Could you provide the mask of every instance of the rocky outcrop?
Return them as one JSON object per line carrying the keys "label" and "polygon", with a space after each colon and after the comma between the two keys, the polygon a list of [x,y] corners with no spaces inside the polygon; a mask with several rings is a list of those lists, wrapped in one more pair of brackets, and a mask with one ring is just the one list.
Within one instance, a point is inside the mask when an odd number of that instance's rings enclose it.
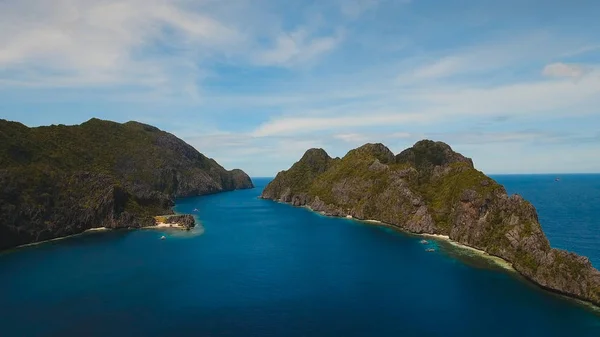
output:
{"label": "rocky outcrop", "polygon": [[518,195],[509,196],[501,185],[474,168],[472,160],[454,151],[446,143],[424,140],[395,156],[383,144],[368,144],[351,151],[341,159],[332,159],[322,150],[309,150],[305,156],[287,171],[280,172],[262,193],[262,198],[275,200],[299,206],[307,206],[326,215],[377,220],[410,232],[447,235],[454,241],[482,250],[511,262],[515,269],[526,278],[546,289],[600,305],[600,272],[593,267],[587,258],[551,247],[539,223],[535,207]]}
{"label": "rocky outcrop", "polygon": [[228,171],[175,136],[151,126],[135,122],[130,122],[123,124],[93,119],[81,125],[29,128],[19,123],[0,120],[0,250],[31,243],[79,233],[94,227],[123,228],[135,228],[155,225],[154,215],[171,213],[174,198],[200,195],[253,187],[251,179],[241,170]]}
{"label": "rocky outcrop", "polygon": [[184,229],[188,230],[196,226],[195,225],[195,220],[192,215],[187,214],[185,215],[176,215],[170,216],[166,219],[166,223],[169,224],[177,224],[183,227]]}

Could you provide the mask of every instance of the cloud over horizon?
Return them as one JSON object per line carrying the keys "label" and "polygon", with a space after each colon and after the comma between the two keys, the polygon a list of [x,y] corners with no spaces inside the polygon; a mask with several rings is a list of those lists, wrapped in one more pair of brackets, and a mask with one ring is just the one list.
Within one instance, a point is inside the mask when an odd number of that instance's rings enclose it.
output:
{"label": "cloud over horizon", "polygon": [[[337,156],[364,142],[384,142],[396,152],[424,137],[447,141],[472,158],[485,172],[503,172],[600,171],[600,160],[589,154],[599,150],[600,116],[600,39],[594,32],[600,28],[594,14],[600,12],[600,3],[585,0],[578,6],[559,6],[543,12],[535,11],[515,0],[491,3],[469,0],[460,9],[443,1],[338,0],[281,2],[270,0],[193,1],[187,0],[25,0],[0,2],[0,118],[16,119],[31,125],[83,122],[93,116],[120,121],[135,119],[161,127],[189,141],[201,151],[230,167],[242,167],[254,175],[266,176],[288,167],[309,147],[325,147]],[[552,164],[558,151],[565,151],[570,160]]]}

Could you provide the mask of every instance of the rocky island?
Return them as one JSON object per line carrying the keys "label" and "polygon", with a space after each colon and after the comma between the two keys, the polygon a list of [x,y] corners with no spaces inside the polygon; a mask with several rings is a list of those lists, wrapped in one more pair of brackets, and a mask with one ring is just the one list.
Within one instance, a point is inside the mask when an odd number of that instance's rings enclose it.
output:
{"label": "rocky island", "polygon": [[508,196],[504,187],[474,168],[472,160],[454,151],[446,143],[424,140],[396,155],[382,144],[368,144],[350,151],[342,158],[331,158],[323,149],[310,149],[289,170],[280,172],[262,193],[262,198],[284,202],[297,206],[304,206],[326,215],[378,221],[412,233],[445,235],[454,241],[486,252],[510,262],[514,269],[526,278],[545,289],[595,304],[600,306],[600,272],[594,268],[586,257],[551,247],[539,223],[536,210],[533,205],[518,195]]}
{"label": "rocky island", "polygon": [[[20,123],[0,120],[0,250],[80,233],[93,228],[137,228],[157,225],[156,215],[173,213],[172,208],[175,198],[201,195],[253,187],[251,179],[241,170],[227,171],[214,160],[206,157],[180,139],[155,127],[136,122],[118,123],[96,119],[92,119],[82,124],[73,126],[58,125],[30,128]],[[172,217],[169,222],[181,222],[186,228],[194,225],[192,216]]]}

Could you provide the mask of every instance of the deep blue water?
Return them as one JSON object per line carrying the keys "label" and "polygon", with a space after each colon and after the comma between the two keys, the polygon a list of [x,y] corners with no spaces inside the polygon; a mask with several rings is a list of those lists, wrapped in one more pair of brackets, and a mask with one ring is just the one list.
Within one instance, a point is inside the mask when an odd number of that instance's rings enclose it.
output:
{"label": "deep blue water", "polygon": [[[179,200],[177,207],[178,212],[190,212],[196,208],[205,231],[200,235],[182,235],[176,232],[146,230],[97,233],[20,249],[0,255],[0,336],[379,336],[600,336],[600,315],[587,307],[540,290],[510,273],[440,242],[435,253],[426,253],[421,238],[350,220],[327,218],[305,210],[256,198],[268,180],[256,178],[257,189]],[[511,190],[532,199],[542,214],[544,225],[553,243],[576,251],[594,253],[598,262],[597,238],[577,238],[598,231],[598,219],[588,201],[598,197],[599,177],[566,177],[556,186],[537,176],[495,176]],[[567,196],[570,204],[555,207],[555,199]],[[169,236],[165,241],[158,240],[162,234]]]}

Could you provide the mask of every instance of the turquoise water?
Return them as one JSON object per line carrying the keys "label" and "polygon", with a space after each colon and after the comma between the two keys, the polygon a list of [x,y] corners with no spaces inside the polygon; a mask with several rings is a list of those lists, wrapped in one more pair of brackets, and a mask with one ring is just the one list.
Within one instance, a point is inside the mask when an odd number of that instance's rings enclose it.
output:
{"label": "turquoise water", "polygon": [[[21,249],[0,255],[0,336],[10,336],[462,336],[600,336],[600,315],[586,307],[540,290],[508,272],[441,242],[434,253],[425,252],[420,238],[345,219],[326,218],[303,209],[257,199],[268,179],[255,179],[257,189],[179,200],[176,207],[179,212],[191,212],[196,208],[205,231],[187,236],[177,232],[150,230],[103,232]],[[509,179],[509,190],[514,192],[524,186],[537,191],[544,182],[527,176],[520,182]],[[565,228],[572,236],[599,227],[596,223],[583,225],[581,220],[570,221],[564,227],[581,225],[583,229]],[[551,236],[553,243],[577,245],[577,240],[568,240]],[[555,219],[551,209],[537,205],[544,216]],[[544,226],[550,232],[562,232],[551,223]],[[581,209],[570,210],[572,219],[578,219]],[[593,244],[584,249],[594,252]],[[598,186],[598,176],[591,180]],[[168,239],[158,240],[163,233]],[[567,177],[560,183],[569,184]]]}

